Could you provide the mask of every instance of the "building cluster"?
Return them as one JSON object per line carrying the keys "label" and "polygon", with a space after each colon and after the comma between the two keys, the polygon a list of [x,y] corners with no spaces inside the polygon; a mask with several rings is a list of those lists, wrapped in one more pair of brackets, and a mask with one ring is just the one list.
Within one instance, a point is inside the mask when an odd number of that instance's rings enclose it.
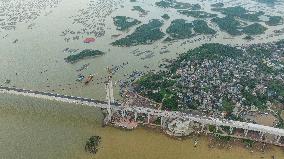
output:
{"label": "building cluster", "polygon": [[[260,44],[252,46],[243,46],[240,48],[244,50],[243,55],[236,58],[226,57],[223,56],[217,59],[209,59],[182,61],[179,68],[176,72],[176,75],[180,76],[174,89],[178,89],[177,94],[180,100],[179,105],[181,109],[186,109],[189,107],[201,110],[212,111],[218,113],[224,112],[229,113],[237,113],[241,110],[256,110],[259,108],[266,108],[272,101],[283,101],[283,97],[279,91],[284,85],[284,69],[283,56],[284,48],[279,48],[279,45],[273,44]],[[267,50],[262,52],[259,50],[263,50]],[[279,86],[281,88],[273,88]]]}

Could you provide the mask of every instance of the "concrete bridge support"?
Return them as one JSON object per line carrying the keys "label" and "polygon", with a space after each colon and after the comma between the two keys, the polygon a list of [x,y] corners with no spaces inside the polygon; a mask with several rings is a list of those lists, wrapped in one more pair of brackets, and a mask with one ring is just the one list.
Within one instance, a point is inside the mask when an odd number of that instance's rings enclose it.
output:
{"label": "concrete bridge support", "polygon": [[121,115],[124,119],[125,118],[126,114],[125,110],[121,110]]}
{"label": "concrete bridge support", "polygon": [[163,128],[163,123],[164,125],[163,121],[164,123],[164,118],[162,117],[160,117],[160,127]]}
{"label": "concrete bridge support", "polygon": [[249,130],[248,129],[244,129],[244,134],[246,138]]}
{"label": "concrete bridge support", "polygon": [[137,119],[138,115],[136,111],[134,114],[134,119],[136,123],[137,121]]}
{"label": "concrete bridge support", "polygon": [[281,139],[281,137],[283,136],[277,136],[276,139],[276,143],[278,144],[282,144],[280,143]]}
{"label": "concrete bridge support", "polygon": [[201,132],[204,132],[205,125],[203,123],[201,126]]}
{"label": "concrete bridge support", "polygon": [[150,114],[148,112],[147,117],[147,124],[151,123],[150,122]]}
{"label": "concrete bridge support", "polygon": [[265,133],[264,132],[260,132],[260,140],[263,140],[263,137]]}
{"label": "concrete bridge support", "polygon": [[216,134],[219,130],[219,126],[218,125],[215,126],[216,128],[215,132],[216,130]]}
{"label": "concrete bridge support", "polygon": [[231,127],[230,128],[230,135],[234,134],[233,133],[233,129],[235,128]]}

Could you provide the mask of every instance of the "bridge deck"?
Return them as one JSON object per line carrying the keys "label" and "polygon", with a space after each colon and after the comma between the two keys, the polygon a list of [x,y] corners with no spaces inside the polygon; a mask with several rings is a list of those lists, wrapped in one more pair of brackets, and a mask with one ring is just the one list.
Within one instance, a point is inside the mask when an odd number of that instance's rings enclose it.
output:
{"label": "bridge deck", "polygon": [[[190,120],[198,122],[202,124],[207,125],[225,126],[243,129],[259,132],[266,133],[279,136],[284,136],[284,129],[281,129],[262,125],[250,123],[235,121],[215,118],[207,117],[202,117],[190,114],[188,114],[176,111],[166,111],[153,109],[149,108],[139,107],[122,107],[119,103],[115,103],[110,106],[113,110],[118,110],[134,112],[147,114],[160,117],[173,118],[182,118],[186,120]],[[19,95],[34,97],[44,99],[54,100],[64,102],[79,104],[90,106],[97,107],[105,109],[109,107],[107,102],[91,99],[81,97],[77,97],[52,93],[36,91],[22,89],[16,88],[4,87],[0,87],[0,93],[4,93],[8,94]]]}

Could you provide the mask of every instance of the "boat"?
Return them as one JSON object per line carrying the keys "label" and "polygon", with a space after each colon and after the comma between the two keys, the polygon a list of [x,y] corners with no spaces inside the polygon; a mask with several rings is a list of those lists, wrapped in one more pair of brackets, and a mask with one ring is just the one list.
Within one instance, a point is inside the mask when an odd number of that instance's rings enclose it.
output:
{"label": "boat", "polygon": [[85,83],[86,84],[87,84],[93,79],[94,75],[89,75],[86,80]]}
{"label": "boat", "polygon": [[86,77],[80,74],[79,76],[78,74],[78,79],[77,77],[76,81],[80,82]]}

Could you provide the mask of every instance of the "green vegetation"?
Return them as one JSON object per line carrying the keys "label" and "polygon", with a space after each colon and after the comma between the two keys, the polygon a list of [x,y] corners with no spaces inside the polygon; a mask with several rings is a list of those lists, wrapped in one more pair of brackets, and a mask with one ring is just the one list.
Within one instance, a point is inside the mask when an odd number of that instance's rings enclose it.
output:
{"label": "green vegetation", "polygon": [[224,3],[214,3],[216,4],[213,4],[210,6],[216,8],[220,8],[224,7]]}
{"label": "green vegetation", "polygon": [[231,35],[240,35],[243,33],[247,34],[248,35],[256,35],[266,33],[264,32],[268,29],[261,25],[262,24],[256,23],[252,24],[245,27],[241,27],[241,23],[232,16],[227,16],[223,18],[221,18],[217,17],[212,19],[211,21],[216,23],[219,27],[220,29],[225,31]]}
{"label": "green vegetation", "polygon": [[117,16],[113,18],[115,26],[117,26],[117,30],[121,30],[122,31],[126,30],[135,25],[137,25],[141,23],[141,22],[135,19],[129,17],[123,16]]}
{"label": "green vegetation", "polygon": [[166,0],[162,0],[164,1],[156,2],[155,4],[160,7],[165,8],[167,8],[172,7],[173,3],[172,1]]}
{"label": "green vegetation", "polygon": [[145,13],[144,14],[148,12],[141,7],[139,6],[133,6],[133,10],[132,8],[133,11],[137,11],[141,13]]}
{"label": "green vegetation", "polygon": [[255,39],[251,36],[249,35],[247,37],[246,35],[243,39],[247,40],[251,40]]}
{"label": "green vegetation", "polygon": [[[270,81],[268,88],[269,91],[271,92],[272,96],[277,96],[284,97],[284,83],[281,81],[275,80],[271,80],[273,81]],[[284,99],[283,99],[281,100],[280,101],[280,102],[284,102]]]}
{"label": "green vegetation", "polygon": [[255,145],[255,141],[247,139],[243,139],[243,144],[244,142],[245,146],[250,147],[250,148],[253,147],[254,143]]}
{"label": "green vegetation", "polygon": [[242,92],[243,97],[247,100],[244,101],[244,104],[249,105],[253,106],[251,105],[253,105],[257,107],[257,108],[261,110],[265,110],[267,108],[266,103],[266,102],[268,98],[265,96],[261,94],[257,94],[255,97],[252,93],[252,91],[248,91],[244,90]]}
{"label": "green vegetation", "polygon": [[221,18],[217,17],[212,19],[211,21],[216,23],[219,27],[222,31],[223,30],[232,35],[240,35],[241,33],[241,31],[239,31],[240,25],[241,25],[239,21],[235,20],[232,16],[228,16]]}
{"label": "green vegetation", "polygon": [[216,60],[221,60],[223,56],[224,57],[236,58],[242,55],[243,53],[242,51],[234,47],[217,43],[206,43],[199,47],[189,51],[185,53],[180,55],[176,62],[169,66],[170,70],[171,73],[175,73],[178,68],[179,66],[180,68],[180,63],[183,61],[187,61],[202,60],[206,59],[211,60],[215,59]]}
{"label": "green vegetation", "polygon": [[176,94],[171,88],[172,87],[173,87],[176,82],[175,80],[169,80],[165,78],[160,74],[161,75],[152,74],[148,74],[141,78],[135,83],[139,85],[139,90],[144,92],[143,95],[155,101],[156,102],[162,103],[163,105],[162,109],[167,110],[178,110],[178,98]]}
{"label": "green vegetation", "polygon": [[258,2],[268,4],[266,5],[274,6],[276,2],[280,1],[278,0],[254,0]]}
{"label": "green vegetation", "polygon": [[95,57],[100,56],[104,54],[104,52],[98,50],[94,50],[86,49],[75,55],[71,55],[66,58],[65,59],[66,62],[70,63],[74,63],[82,59],[88,58],[91,57]]}
{"label": "green vegetation", "polygon": [[215,137],[220,140],[226,142],[227,142],[231,141],[232,137],[228,136],[224,136],[217,134],[215,134]]}
{"label": "green vegetation", "polygon": [[189,16],[196,18],[212,18],[217,16],[217,14],[213,14],[202,11],[198,11],[182,10],[178,10],[179,13],[184,15]]}
{"label": "green vegetation", "polygon": [[155,3],[155,4],[160,7],[163,8],[167,8],[182,9],[198,10],[202,9],[200,8],[202,7],[198,4],[192,4],[180,2],[178,2],[174,0],[163,0],[161,1]]}
{"label": "green vegetation", "polygon": [[258,23],[253,23],[255,24],[252,24],[243,28],[243,32],[248,35],[256,35],[266,33],[264,32],[268,29],[267,28]]}
{"label": "green vegetation", "polygon": [[279,122],[277,126],[279,128],[280,128],[284,129],[284,110],[280,110],[282,111],[278,111],[278,116]]}
{"label": "green vegetation", "polygon": [[216,126],[212,125],[209,125],[208,128],[210,132],[216,132]]}
{"label": "green vegetation", "polygon": [[219,8],[213,8],[212,10],[221,12],[222,13],[226,15],[227,16],[238,17],[244,20],[253,21],[259,21],[259,16],[263,15],[265,13],[261,11],[260,12],[250,13],[244,8],[240,6],[236,6],[236,7]]}
{"label": "green vegetation", "polygon": [[192,31],[193,25],[191,23],[187,23],[184,19],[177,19],[173,21],[172,21],[170,26],[168,27],[166,31],[172,38],[177,39],[182,39],[189,38],[193,36]]}
{"label": "green vegetation", "polygon": [[99,144],[101,141],[101,137],[99,136],[92,136],[91,139],[90,137],[86,143],[85,147],[85,151],[88,152],[95,154],[97,153]]}
{"label": "green vegetation", "polygon": [[269,19],[269,21],[265,22],[266,24],[270,26],[274,26],[283,24],[283,18],[280,16],[270,16]]}
{"label": "green vegetation", "polygon": [[231,114],[232,113],[235,106],[235,105],[232,101],[227,98],[225,98],[224,100],[223,98],[222,104],[223,108],[222,106],[222,111],[224,111],[228,113],[229,114]]}
{"label": "green vegetation", "polygon": [[199,47],[192,50],[188,52],[183,56],[180,59],[188,61],[189,59],[193,60],[210,59],[220,59],[221,56],[235,58],[243,54],[244,53],[240,50],[234,47],[228,46],[230,45],[225,45],[217,43],[206,43]]}
{"label": "green vegetation", "polygon": [[198,4],[193,4],[190,9],[193,10],[200,10],[201,8],[202,7]]}
{"label": "green vegetation", "polygon": [[116,41],[112,43],[112,45],[119,46],[133,46],[141,44],[150,44],[157,40],[161,39],[166,35],[160,29],[160,28],[163,24],[160,20],[156,19],[152,19],[148,24],[144,24],[136,28],[135,32],[130,35],[129,35],[124,38],[117,40]]}
{"label": "green vegetation", "polygon": [[170,16],[167,14],[165,14],[161,16],[162,18],[166,20],[170,19]]}
{"label": "green vegetation", "polygon": [[205,34],[215,34],[216,32],[216,31],[209,27],[205,21],[203,20],[194,20],[193,22],[194,28],[193,28],[196,33]]}
{"label": "green vegetation", "polygon": [[136,0],[130,0],[130,2],[136,2]]}
{"label": "green vegetation", "polygon": [[281,48],[284,47],[284,39],[281,40],[277,42],[276,41],[276,45],[279,47],[277,48]]}

